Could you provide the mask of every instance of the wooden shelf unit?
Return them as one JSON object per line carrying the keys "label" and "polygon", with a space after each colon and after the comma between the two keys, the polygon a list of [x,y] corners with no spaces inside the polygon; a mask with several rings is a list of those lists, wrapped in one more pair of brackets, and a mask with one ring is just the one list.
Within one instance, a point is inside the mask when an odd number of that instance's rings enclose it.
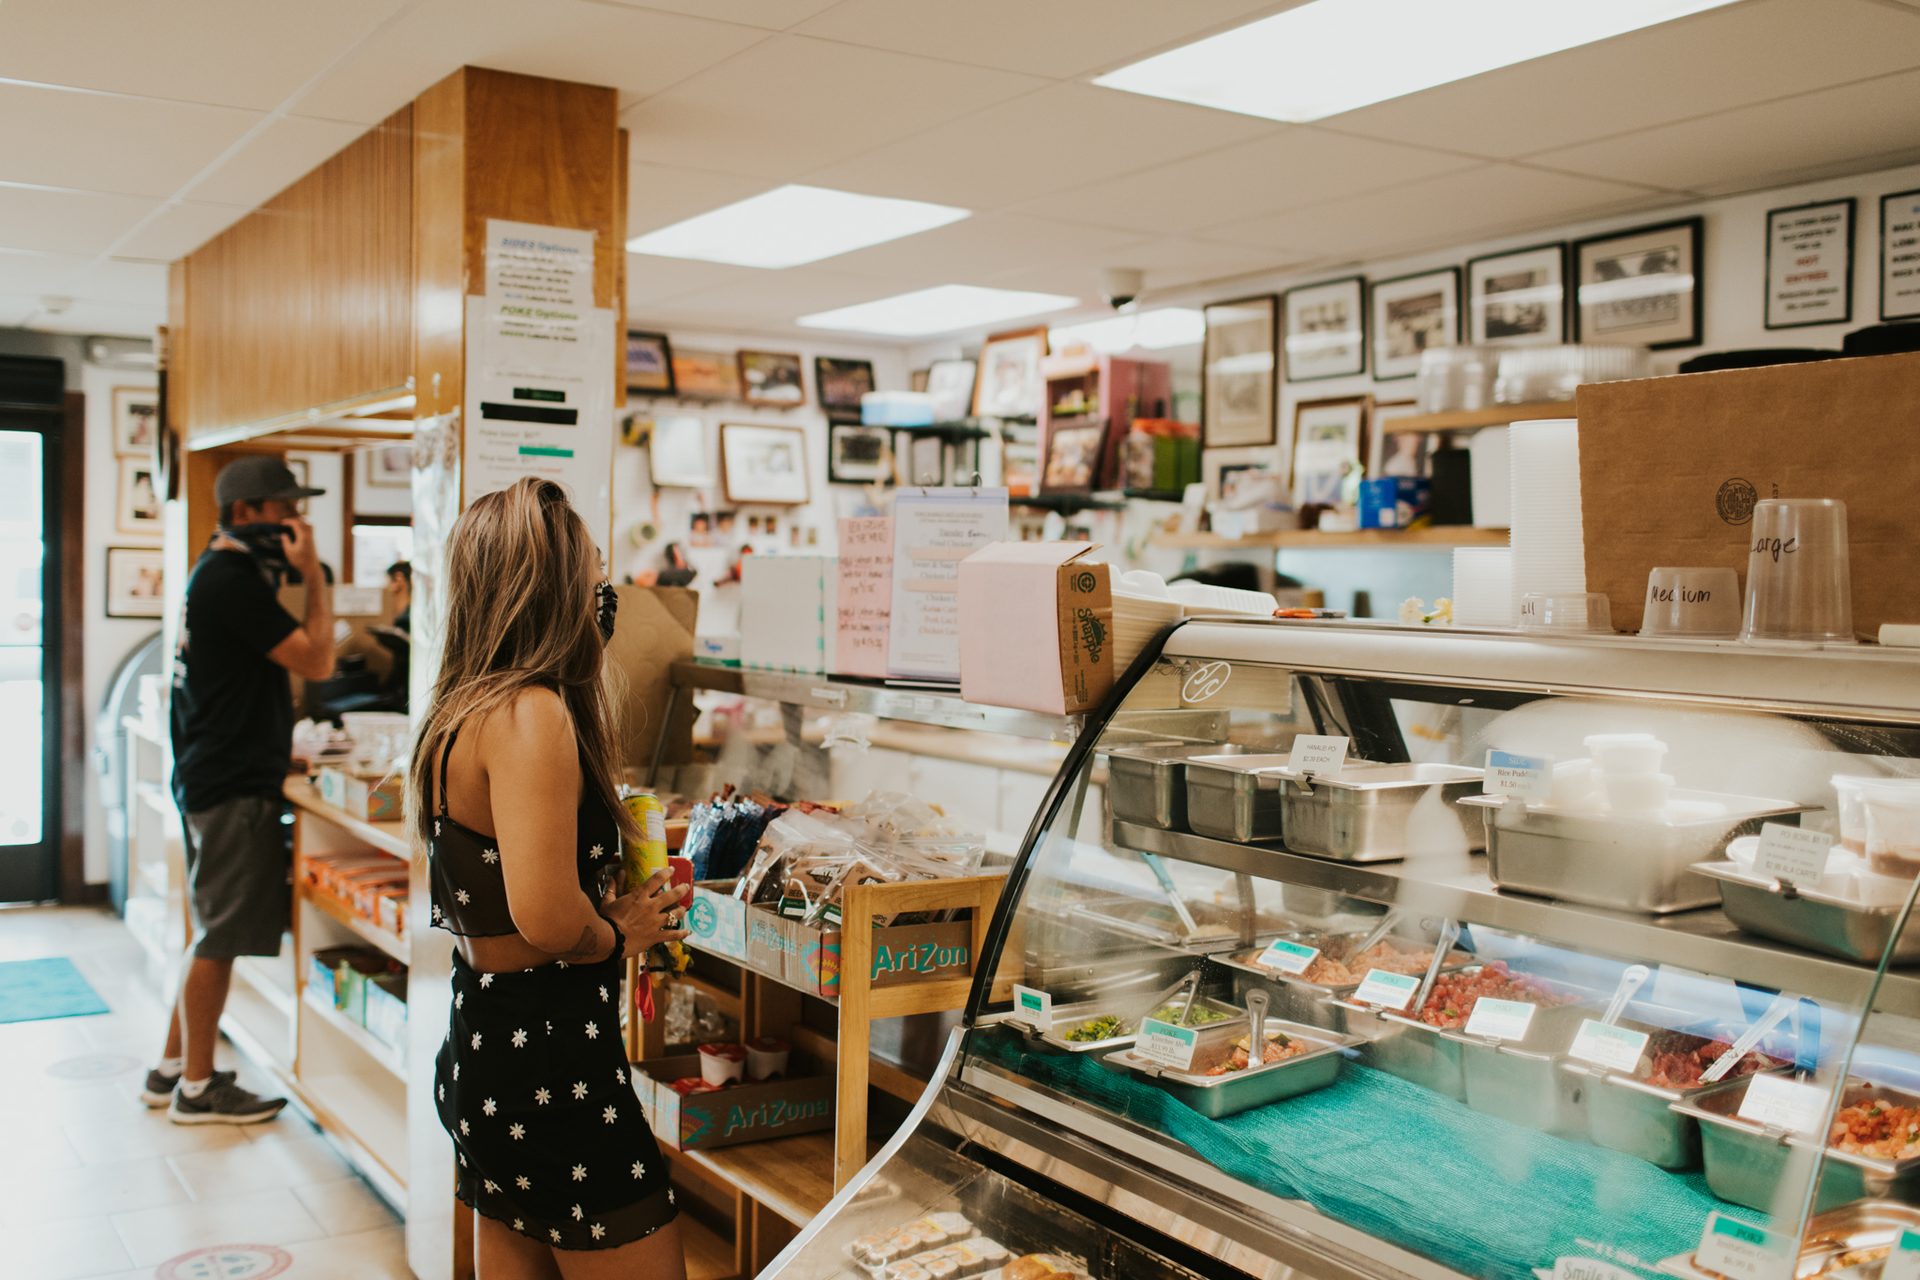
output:
{"label": "wooden shelf unit", "polygon": [[1510,532],[1504,528],[1484,528],[1473,526],[1425,526],[1409,529],[1370,529],[1334,532],[1313,530],[1282,530],[1240,538],[1230,538],[1208,532],[1182,533],[1161,531],[1150,534],[1150,544],[1159,548],[1195,550],[1278,549],[1332,549],[1363,548],[1380,550],[1507,546]]}
{"label": "wooden shelf unit", "polygon": [[1548,401],[1494,406],[1480,409],[1405,416],[1376,424],[1374,429],[1384,434],[1425,434],[1474,430],[1536,419],[1565,418],[1574,416],[1573,401]]}

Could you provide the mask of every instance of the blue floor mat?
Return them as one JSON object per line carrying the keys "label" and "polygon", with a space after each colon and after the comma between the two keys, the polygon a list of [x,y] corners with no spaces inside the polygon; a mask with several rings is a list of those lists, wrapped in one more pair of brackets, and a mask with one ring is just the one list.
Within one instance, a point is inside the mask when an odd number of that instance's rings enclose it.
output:
{"label": "blue floor mat", "polygon": [[67,958],[57,957],[24,961],[0,962],[0,1023],[7,1023],[107,1013],[109,1007]]}

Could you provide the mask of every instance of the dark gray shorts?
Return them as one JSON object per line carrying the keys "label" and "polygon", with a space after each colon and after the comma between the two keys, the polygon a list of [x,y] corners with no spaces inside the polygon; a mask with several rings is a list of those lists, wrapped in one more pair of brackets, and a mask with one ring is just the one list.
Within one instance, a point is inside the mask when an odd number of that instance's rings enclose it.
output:
{"label": "dark gray shorts", "polygon": [[244,795],[185,816],[185,855],[191,908],[195,927],[194,954],[201,958],[226,959],[244,955],[275,956],[291,920],[290,856],[283,800]]}

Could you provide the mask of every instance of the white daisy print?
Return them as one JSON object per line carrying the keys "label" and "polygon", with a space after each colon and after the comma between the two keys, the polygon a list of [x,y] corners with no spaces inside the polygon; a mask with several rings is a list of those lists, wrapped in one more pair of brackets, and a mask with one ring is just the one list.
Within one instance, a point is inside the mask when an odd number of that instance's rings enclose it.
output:
{"label": "white daisy print", "polygon": [[433,828],[435,836],[441,835],[441,820],[436,817]]}
{"label": "white daisy print", "polygon": [[523,1029],[516,1029],[511,1038],[512,1047],[518,1048],[525,1047],[528,1040],[528,1033]]}
{"label": "white daisy print", "polygon": [[600,985],[598,988],[599,997],[602,1002],[606,1002],[610,999],[608,990],[605,985]]}
{"label": "white daisy print", "polygon": [[500,855],[497,849],[487,849],[482,852],[483,862],[489,865],[496,864],[499,860]]}
{"label": "white daisy print", "polygon": [[626,1084],[626,1074],[623,1068],[616,1068],[616,1083],[622,1085]]}
{"label": "white daisy print", "polygon": [[482,989],[490,988],[494,979],[495,975],[491,973],[485,973],[480,976],[479,983]]}
{"label": "white daisy print", "polygon": [[586,1098],[588,1093],[588,1086],[583,1082],[576,1082],[573,1088],[573,1096],[575,1100],[581,1100]]}
{"label": "white daisy print", "polygon": [[495,1100],[489,1097],[483,1101],[483,1114],[489,1117],[495,1116],[497,1110],[497,1104]]}
{"label": "white daisy print", "polygon": [[605,856],[605,849],[603,845],[599,844],[595,844],[589,849],[590,857],[597,860]]}
{"label": "white daisy print", "polygon": [[453,1066],[453,1077],[456,1082],[458,1081],[460,1072],[460,1065],[456,1062]]}
{"label": "white daisy print", "polygon": [[572,1215],[575,1221],[580,1221],[584,1219],[584,1214],[580,1205],[576,1204],[571,1207]]}
{"label": "white daisy print", "polygon": [[446,1092],[444,1084],[442,1084],[437,1086],[438,1096],[439,1101],[444,1102]]}
{"label": "white daisy print", "polygon": [[456,993],[455,1006],[456,1009],[462,1009],[464,1002],[464,992]]}
{"label": "white daisy print", "polygon": [[513,1228],[517,1231],[524,1231],[524,1224],[523,1219],[515,1218],[513,1221]]}
{"label": "white daisy print", "polygon": [[483,1186],[485,1191],[490,1194],[497,1194],[500,1189],[496,1183],[489,1179],[484,1181]]}
{"label": "white daisy print", "polygon": [[597,1240],[602,1238],[605,1233],[605,1229],[603,1225],[599,1223],[593,1223],[591,1226],[591,1234],[593,1239]]}
{"label": "white daisy print", "polygon": [[670,1187],[667,1193],[667,1198],[670,1205],[675,1203],[675,1199],[673,1190]]}
{"label": "white daisy print", "polygon": [[603,1109],[603,1119],[605,1123],[612,1124],[616,1122],[618,1113],[614,1106],[609,1105]]}
{"label": "white daisy print", "polygon": [[598,1033],[597,1023],[589,1021],[585,1027],[585,1034],[590,1040],[597,1039]]}
{"label": "white daisy print", "polygon": [[637,1180],[643,1178],[645,1173],[645,1167],[643,1163],[639,1161],[635,1161],[631,1167],[632,1177]]}
{"label": "white daisy print", "polygon": [[478,1032],[474,1032],[471,1038],[471,1045],[472,1049],[477,1050],[481,1047],[482,1039],[482,1034]]}
{"label": "white daisy print", "polygon": [[520,1190],[525,1191],[530,1189],[531,1185],[530,1180],[524,1175],[516,1176],[516,1187]]}
{"label": "white daisy print", "polygon": [[463,1136],[470,1136],[470,1128],[468,1120],[462,1119],[459,1126]]}
{"label": "white daisy print", "polygon": [[569,966],[568,962],[564,961],[555,961],[557,968],[564,970],[568,968]]}
{"label": "white daisy print", "polygon": [[544,1106],[550,1102],[551,1095],[548,1089],[543,1087],[537,1089],[535,1095],[536,1104]]}
{"label": "white daisy print", "polygon": [[513,1140],[522,1140],[525,1135],[525,1129],[523,1124],[515,1123],[510,1126],[509,1132],[510,1136]]}
{"label": "white daisy print", "polygon": [[550,1237],[552,1241],[557,1244],[561,1239],[561,1232],[556,1228],[550,1228]]}
{"label": "white daisy print", "polygon": [[443,919],[443,915],[442,908],[436,904],[432,906],[431,912],[432,918],[435,923],[440,923]]}
{"label": "white daisy print", "polygon": [[471,901],[471,895],[465,889],[457,889],[455,895],[457,903],[461,905],[468,905]]}
{"label": "white daisy print", "polygon": [[582,1164],[577,1164],[571,1169],[572,1179],[577,1182],[586,1180],[587,1172],[586,1167]]}
{"label": "white daisy print", "polygon": [[467,1161],[464,1153],[457,1153],[460,1166],[463,1168],[467,1167]]}

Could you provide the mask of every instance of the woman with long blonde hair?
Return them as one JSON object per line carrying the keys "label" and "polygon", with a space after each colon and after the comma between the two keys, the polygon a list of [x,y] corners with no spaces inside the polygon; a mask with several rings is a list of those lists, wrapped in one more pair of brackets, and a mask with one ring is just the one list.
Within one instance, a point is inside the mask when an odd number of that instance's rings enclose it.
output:
{"label": "woman with long blonde hair", "polygon": [[631,893],[613,896],[633,822],[616,795],[612,714],[601,676],[613,601],[586,525],[554,482],[528,478],[476,500],[454,526],[447,552],[445,638],[439,673],[412,757],[407,788],[415,835],[428,857],[433,924],[456,935],[450,1032],[436,1060],[434,1096],[457,1153],[456,1194],[474,1211],[478,1279],[683,1278],[684,1260],[668,1173],[631,1084],[622,1043],[619,1005],[624,956],[679,937],[682,890],[667,887],[665,871]]}

